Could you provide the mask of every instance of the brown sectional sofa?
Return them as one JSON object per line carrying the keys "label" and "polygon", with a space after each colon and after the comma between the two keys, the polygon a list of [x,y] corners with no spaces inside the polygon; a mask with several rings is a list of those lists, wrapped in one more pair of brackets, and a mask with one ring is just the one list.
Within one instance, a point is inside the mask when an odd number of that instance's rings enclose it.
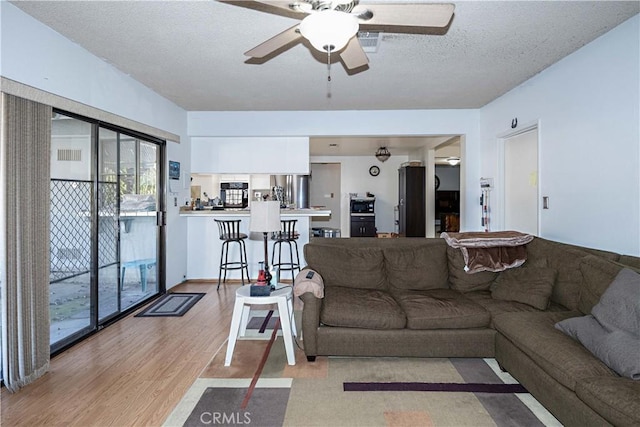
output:
{"label": "brown sectional sofa", "polygon": [[308,267],[318,272],[324,280],[324,299],[316,298],[310,291],[300,296],[304,303],[302,322],[305,352],[309,361],[320,355],[366,356],[461,357],[493,357],[531,392],[544,406],[566,425],[640,425],[640,382],[619,376],[576,341],[554,327],[560,320],[587,315],[620,270],[626,266],[636,269],[640,268],[640,258],[574,246],[537,238],[526,245],[528,258],[524,265],[498,273],[484,272],[469,274],[464,271],[464,261],[460,250],[449,247],[443,239],[402,238],[397,239],[349,238],[345,239],[315,239],[305,246],[304,252]]}

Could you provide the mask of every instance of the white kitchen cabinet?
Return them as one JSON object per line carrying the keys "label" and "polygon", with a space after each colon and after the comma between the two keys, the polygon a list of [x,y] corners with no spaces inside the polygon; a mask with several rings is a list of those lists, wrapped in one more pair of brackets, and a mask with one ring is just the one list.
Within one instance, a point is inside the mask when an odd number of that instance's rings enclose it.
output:
{"label": "white kitchen cabinet", "polygon": [[249,137],[245,138],[237,137],[230,138],[216,137],[191,137],[191,173],[257,174],[309,174],[309,137]]}

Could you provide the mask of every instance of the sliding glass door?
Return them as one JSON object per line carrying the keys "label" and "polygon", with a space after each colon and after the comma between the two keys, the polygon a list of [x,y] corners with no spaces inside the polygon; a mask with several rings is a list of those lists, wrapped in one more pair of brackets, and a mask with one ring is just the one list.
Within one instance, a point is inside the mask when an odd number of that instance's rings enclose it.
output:
{"label": "sliding glass door", "polygon": [[161,179],[164,142],[66,114],[55,113],[52,123],[51,193],[51,345],[54,352],[93,331],[164,290],[159,260],[161,256],[161,214],[163,207]]}
{"label": "sliding glass door", "polygon": [[157,221],[159,186],[158,178],[160,151],[158,145],[121,133],[119,147],[119,161],[120,221],[120,242],[119,246],[120,260],[120,302],[122,309],[126,309],[158,292],[158,240]]}
{"label": "sliding glass door", "polygon": [[119,253],[118,244],[120,236],[120,228],[118,214],[119,191],[118,186],[118,133],[104,128],[99,128],[98,137],[97,207],[98,211],[97,226],[97,265],[98,269],[97,294],[98,321],[103,321],[116,315],[122,310],[119,301]]}
{"label": "sliding glass door", "polygon": [[92,248],[93,186],[94,176],[91,161],[94,155],[93,124],[58,114],[53,116],[52,125],[50,203],[51,236],[50,251],[50,297],[51,343],[63,342],[67,337],[85,333],[94,329],[96,325],[92,323],[91,309],[92,287]]}

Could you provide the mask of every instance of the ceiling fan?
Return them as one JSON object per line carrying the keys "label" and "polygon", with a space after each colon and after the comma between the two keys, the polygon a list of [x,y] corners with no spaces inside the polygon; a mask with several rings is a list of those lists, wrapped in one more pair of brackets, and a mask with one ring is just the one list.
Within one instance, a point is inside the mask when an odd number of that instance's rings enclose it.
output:
{"label": "ceiling fan", "polygon": [[297,18],[303,20],[246,52],[246,56],[259,59],[276,55],[306,38],[315,49],[328,55],[328,63],[332,53],[338,53],[345,68],[350,71],[367,66],[369,61],[356,35],[358,31],[381,31],[393,33],[424,34],[444,34],[454,13],[454,4],[418,3],[379,3],[361,4],[359,0],[218,0],[221,2],[288,17]]}

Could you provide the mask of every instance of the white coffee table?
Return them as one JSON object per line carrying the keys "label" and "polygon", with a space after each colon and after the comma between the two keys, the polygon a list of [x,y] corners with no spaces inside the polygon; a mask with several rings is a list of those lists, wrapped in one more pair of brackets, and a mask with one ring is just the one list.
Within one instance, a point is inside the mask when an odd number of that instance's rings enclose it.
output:
{"label": "white coffee table", "polygon": [[236,297],[229,335],[228,344],[225,360],[225,366],[230,366],[235,346],[238,336],[245,336],[248,321],[250,313],[251,305],[265,305],[276,304],[280,320],[288,363],[290,365],[295,365],[295,357],[293,343],[293,336],[296,335],[296,328],[293,313],[293,295],[291,286],[284,286],[272,292],[270,296],[250,296],[250,285],[242,286],[236,291]]}

